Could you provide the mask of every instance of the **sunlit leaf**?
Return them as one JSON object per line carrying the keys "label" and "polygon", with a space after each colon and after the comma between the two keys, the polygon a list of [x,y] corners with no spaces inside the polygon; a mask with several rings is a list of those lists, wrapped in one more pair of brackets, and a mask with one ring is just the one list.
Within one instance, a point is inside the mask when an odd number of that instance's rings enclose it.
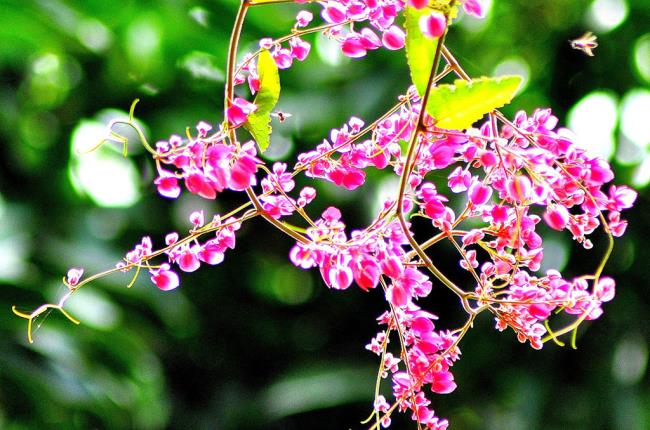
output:
{"label": "sunlit leaf", "polygon": [[429,13],[428,8],[418,10],[408,5],[405,11],[405,18],[406,40],[405,44],[407,60],[412,81],[421,97],[426,89],[433,62],[438,39],[434,40],[424,36],[420,30],[419,25],[419,18]]}
{"label": "sunlit leaf", "polygon": [[257,106],[257,110],[249,116],[247,121],[244,125],[248,131],[252,134],[262,153],[268,148],[270,142],[270,135],[272,130],[270,124],[271,119],[270,114],[278,101],[281,89],[278,68],[272,56],[268,50],[263,50],[260,54],[258,60],[258,71],[260,82],[260,88],[254,102]]}
{"label": "sunlit leaf", "polygon": [[523,79],[519,76],[505,76],[496,78],[483,77],[470,81],[458,80],[452,85],[444,84],[431,89],[427,105],[427,112],[436,119],[436,125],[441,128],[460,130],[468,128],[484,115],[509,103],[514,97],[521,85]]}

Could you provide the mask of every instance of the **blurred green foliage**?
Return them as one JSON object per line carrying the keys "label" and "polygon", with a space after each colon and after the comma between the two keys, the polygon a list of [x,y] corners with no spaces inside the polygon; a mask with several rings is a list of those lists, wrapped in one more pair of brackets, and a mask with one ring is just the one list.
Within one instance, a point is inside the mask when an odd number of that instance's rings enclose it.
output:
{"label": "blurred green foliage", "polygon": [[[362,348],[376,331],[374,318],[384,310],[379,290],[366,294],[354,289],[343,293],[327,290],[317,274],[292,268],[286,259],[291,242],[261,221],[245,225],[238,237],[238,246],[221,266],[183,276],[181,289],[165,295],[142,279],[127,291],[127,275],[102,279],[70,300],[69,310],[83,322],[77,328],[54,312],[36,332],[34,345],[26,342],[25,321],[12,316],[11,304],[27,310],[45,301],[55,301],[64,291],[59,280],[70,266],[82,266],[90,273],[110,267],[146,233],[159,245],[166,231],[187,229],[187,216],[195,207],[216,213],[236,206],[239,197],[226,195],[212,203],[185,196],[171,203],[157,198],[152,186],[152,163],[135,144],[128,159],[121,158],[120,148],[103,148],[97,165],[79,158],[71,148],[92,146],[100,126],[141,97],[136,115],[152,140],[163,139],[201,121],[220,122],[226,47],[237,2],[176,0],[107,2],[95,0],[0,0],[0,331],[0,429],[124,429],[201,428],[232,429],[357,428],[370,411],[377,358]],[[545,1],[495,1],[487,21],[461,20],[447,39],[450,47],[473,76],[518,73],[526,77],[525,90],[505,112],[551,106],[562,121],[586,132],[590,143],[612,159],[620,182],[634,183],[641,191],[626,237],[619,241],[606,271],[618,279],[618,294],[599,321],[580,330],[577,351],[548,345],[540,352],[519,344],[512,333],[498,333],[485,315],[462,343],[463,358],[455,368],[459,387],[452,395],[435,397],[435,409],[458,429],[648,429],[650,420],[650,384],[647,370],[649,333],[648,249],[643,244],[650,232],[647,184],[650,180],[650,3],[646,0]],[[278,107],[295,115],[274,131],[268,159],[288,157],[317,142],[353,114],[370,121],[395,102],[408,84],[408,73],[401,52],[374,52],[361,62],[339,57],[327,42],[313,35],[314,52],[306,62],[282,73],[283,92]],[[253,48],[260,37],[285,35],[299,6],[262,6],[249,13],[242,50]],[[321,196],[345,207],[345,217],[354,228],[368,221],[379,187],[359,194],[322,186]],[[556,235],[549,238],[546,254],[569,275],[592,270],[597,251],[579,253],[566,237]],[[440,288],[424,305],[441,315],[450,329],[461,321],[452,297]],[[593,59],[569,48],[568,41],[587,30],[597,33],[600,44]],[[395,428],[414,428],[407,419],[395,418]],[[452,257],[439,257],[449,268],[457,265]],[[106,196],[107,182],[121,191]]]}

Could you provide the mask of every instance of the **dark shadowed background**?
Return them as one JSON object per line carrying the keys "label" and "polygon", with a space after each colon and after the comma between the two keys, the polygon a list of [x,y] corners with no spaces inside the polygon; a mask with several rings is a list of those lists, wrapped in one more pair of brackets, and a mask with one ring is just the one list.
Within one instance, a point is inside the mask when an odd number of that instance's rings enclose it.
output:
{"label": "dark shadowed background", "polygon": [[[316,271],[301,271],[287,261],[292,242],[258,219],[243,226],[236,246],[222,265],[182,276],[182,286],[172,293],[159,292],[144,276],[128,291],[124,274],[103,279],[76,294],[67,307],[83,323],[76,327],[54,312],[35,332],[35,344],[27,344],[25,321],[10,313],[14,304],[27,311],[64,293],[60,280],[70,266],[83,266],[89,274],[111,267],[145,234],[160,247],[167,232],[188,230],[187,215],[196,208],[223,213],[243,202],[241,195],[223,194],[213,203],[185,194],[177,201],[159,199],[152,184],[153,163],[135,143],[127,160],[110,147],[78,158],[72,148],[89,147],[114,115],[124,115],[134,98],[142,99],[135,113],[152,142],[179,133],[201,121],[220,122],[226,49],[237,4],[233,1],[0,0],[0,416],[1,429],[186,429],[358,429],[371,408],[378,359],[363,348],[377,330],[375,319],[384,309],[380,291],[328,291]],[[523,73],[527,87],[506,112],[547,106],[578,133],[582,142],[614,163],[619,183],[632,184],[641,192],[626,236],[619,240],[605,272],[617,278],[617,296],[600,320],[583,326],[578,335],[578,351],[549,344],[540,352],[518,343],[512,332],[497,333],[492,319],[484,313],[461,345],[463,359],[454,367],[459,389],[449,395],[434,397],[434,409],[457,429],[650,429],[650,386],[648,377],[650,208],[646,186],[650,178],[650,2],[646,0],[522,0],[495,2],[486,21],[465,18],[453,27],[447,42],[472,76]],[[402,52],[372,52],[362,62],[343,58],[325,41],[312,35],[313,49],[310,59],[281,74],[283,89],[279,107],[294,116],[275,128],[268,160],[287,159],[314,145],[353,114],[370,122],[393,104],[409,83]],[[356,193],[321,185],[319,209],[328,201],[344,208],[344,219],[355,228],[369,221],[381,191],[392,184],[373,172],[373,184]],[[550,235],[546,247],[548,262],[570,276],[593,271],[605,243],[598,237],[593,251],[576,249],[566,235]],[[260,37],[286,35],[300,6],[262,6],[249,12],[242,48],[251,49]],[[441,327],[456,328],[464,318],[452,296],[439,287],[422,305],[441,316]],[[568,41],[588,30],[597,34],[600,45],[592,58],[570,48]],[[454,270],[458,257],[436,255],[441,264]],[[395,417],[394,428],[416,428],[407,418]]]}

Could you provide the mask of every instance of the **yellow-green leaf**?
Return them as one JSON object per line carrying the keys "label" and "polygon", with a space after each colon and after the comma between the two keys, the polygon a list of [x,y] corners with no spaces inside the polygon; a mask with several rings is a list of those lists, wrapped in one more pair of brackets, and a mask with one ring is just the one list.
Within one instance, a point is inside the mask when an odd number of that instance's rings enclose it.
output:
{"label": "yellow-green leaf", "polygon": [[404,13],[406,19],[405,23],[406,35],[405,46],[407,59],[412,81],[416,88],[419,95],[422,97],[427,87],[432,67],[438,39],[434,40],[424,36],[419,27],[419,21],[422,16],[430,13],[430,9],[426,8],[418,10],[408,5]]}
{"label": "yellow-green leaf", "polygon": [[257,107],[256,111],[249,115],[247,121],[244,125],[256,141],[261,152],[264,152],[268,147],[270,143],[270,137],[272,129],[270,125],[271,117],[270,115],[279,98],[281,88],[278,68],[272,56],[268,50],[262,50],[258,58],[258,71],[260,83],[260,88],[254,102]]}
{"label": "yellow-green leaf", "polygon": [[522,77],[513,75],[494,78],[485,77],[474,79],[470,82],[462,80],[456,80],[453,85],[443,84],[431,89],[426,107],[427,111],[436,121],[436,125],[441,128],[459,130],[468,128],[486,114],[507,104],[512,100],[522,83]]}

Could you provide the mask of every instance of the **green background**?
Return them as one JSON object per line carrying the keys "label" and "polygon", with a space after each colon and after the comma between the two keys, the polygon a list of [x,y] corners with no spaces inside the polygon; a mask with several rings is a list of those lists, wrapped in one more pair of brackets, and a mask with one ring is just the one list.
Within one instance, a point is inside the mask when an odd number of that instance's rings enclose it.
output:
{"label": "green background", "polygon": [[[83,266],[89,274],[110,267],[145,234],[161,245],[166,232],[188,230],[187,216],[194,208],[223,213],[243,202],[243,196],[225,193],[209,203],[185,194],[177,202],[158,198],[152,184],[154,164],[135,143],[125,161],[109,146],[85,159],[72,152],[73,145],[89,147],[103,124],[140,97],[136,115],[154,143],[201,121],[219,123],[228,37],[237,5],[235,1],[0,1],[0,428],[13,429],[160,429],[164,428],[257,429],[357,429],[370,411],[378,358],[363,348],[377,330],[375,319],[384,309],[380,291],[328,291],[316,271],[301,271],[287,261],[292,242],[259,219],[246,224],[239,233],[237,247],[220,266],[182,275],[182,287],[170,293],[159,292],[144,276],[128,291],[128,276],[116,275],[97,282],[70,300],[68,309],[83,322],[76,327],[54,312],[36,332],[34,345],[26,342],[26,322],[12,315],[11,304],[25,310],[59,298],[64,291],[59,281],[70,266]],[[615,165],[618,183],[634,183],[640,194],[626,236],[619,240],[606,271],[617,279],[617,296],[599,321],[581,327],[577,351],[548,344],[539,352],[518,343],[512,332],[498,333],[490,316],[482,315],[461,345],[464,357],[454,368],[459,389],[449,395],[433,397],[433,408],[457,429],[650,429],[650,387],[647,369],[649,332],[648,264],[650,153],[650,3],[646,0],[551,1],[496,1],[486,21],[463,18],[452,30],[447,43],[472,76],[524,72],[526,89],[505,112],[551,106],[562,124],[572,124]],[[372,52],[362,61],[341,58],[325,43],[310,35],[314,48],[308,60],[281,74],[283,89],[279,108],[294,115],[283,124],[275,123],[268,160],[292,157],[314,145],[353,114],[370,121],[393,104],[409,83],[403,52]],[[372,173],[373,184],[354,193],[321,185],[314,213],[327,202],[343,207],[345,221],[354,228],[367,223],[386,176]],[[252,49],[259,37],[286,35],[300,6],[264,6],[249,12],[241,49]],[[563,235],[551,235],[546,252],[568,277],[592,271],[604,243],[599,236],[594,251],[580,251]],[[422,305],[441,316],[440,328],[455,328],[463,321],[456,302],[440,287]],[[600,42],[593,58],[571,49],[568,40],[594,30]],[[393,428],[416,428],[407,418],[395,416]],[[442,266],[455,267],[457,256],[437,256]]]}

